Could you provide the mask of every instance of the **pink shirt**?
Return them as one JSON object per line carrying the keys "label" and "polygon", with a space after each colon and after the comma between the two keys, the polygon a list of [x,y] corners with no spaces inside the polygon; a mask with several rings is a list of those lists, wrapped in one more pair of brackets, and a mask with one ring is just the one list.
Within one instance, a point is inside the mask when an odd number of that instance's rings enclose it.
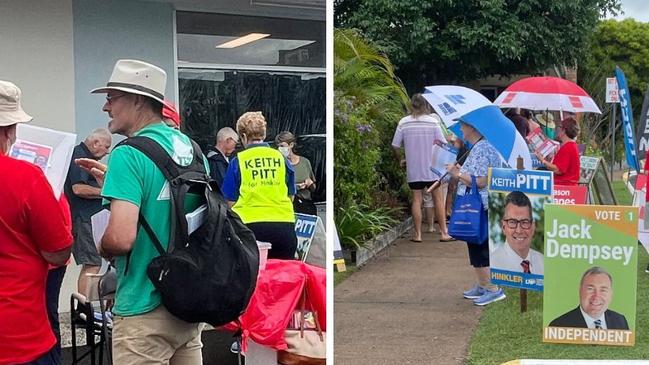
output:
{"label": "pink shirt", "polygon": [[408,182],[431,181],[437,180],[438,176],[433,173],[430,169],[432,162],[432,151],[435,140],[446,141],[440,124],[442,120],[435,114],[430,115],[423,115],[415,118],[411,115],[405,117],[400,120],[395,132],[392,143],[392,147],[404,147],[406,159],[407,179]]}

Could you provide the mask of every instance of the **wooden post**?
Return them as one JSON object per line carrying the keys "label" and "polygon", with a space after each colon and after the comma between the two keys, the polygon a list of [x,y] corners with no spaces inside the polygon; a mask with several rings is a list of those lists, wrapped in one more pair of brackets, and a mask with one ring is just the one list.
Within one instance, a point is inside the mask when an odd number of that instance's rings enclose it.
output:
{"label": "wooden post", "polygon": [[[520,312],[523,313],[527,311],[527,290],[522,288],[520,290]],[[524,164],[523,159],[520,155],[517,159],[517,170],[524,170]]]}

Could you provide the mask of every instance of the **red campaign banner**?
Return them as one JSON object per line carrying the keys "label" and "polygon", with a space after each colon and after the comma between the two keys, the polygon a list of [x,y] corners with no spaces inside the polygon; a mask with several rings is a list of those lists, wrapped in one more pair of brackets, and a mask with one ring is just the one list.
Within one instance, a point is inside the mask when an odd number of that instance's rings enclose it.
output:
{"label": "red campaign banner", "polygon": [[586,204],[587,194],[587,186],[571,186],[555,185],[553,191],[553,198],[555,204],[563,204],[567,205],[578,204]]}
{"label": "red campaign banner", "polygon": [[647,183],[647,175],[643,174],[638,174],[636,178],[635,189],[636,190],[641,190],[645,188]]}

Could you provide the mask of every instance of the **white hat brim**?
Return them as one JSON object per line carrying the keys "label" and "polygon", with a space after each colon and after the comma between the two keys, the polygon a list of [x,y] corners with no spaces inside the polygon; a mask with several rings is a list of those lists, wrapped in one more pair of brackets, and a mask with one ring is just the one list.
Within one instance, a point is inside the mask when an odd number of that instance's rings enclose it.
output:
{"label": "white hat brim", "polygon": [[109,87],[102,87],[91,90],[90,93],[107,93],[111,90],[115,90],[149,97],[163,104],[163,99],[148,92],[131,88],[118,86],[111,86]]}
{"label": "white hat brim", "polygon": [[0,126],[10,126],[19,123],[27,123],[32,121],[33,117],[28,114],[20,107],[14,111],[6,111],[0,112]]}

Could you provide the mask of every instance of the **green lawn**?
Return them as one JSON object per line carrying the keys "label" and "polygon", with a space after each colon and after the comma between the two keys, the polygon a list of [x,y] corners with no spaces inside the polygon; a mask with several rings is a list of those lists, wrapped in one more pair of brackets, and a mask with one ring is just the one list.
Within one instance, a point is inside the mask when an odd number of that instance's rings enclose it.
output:
{"label": "green lawn", "polygon": [[613,191],[617,199],[619,205],[632,205],[632,196],[629,191],[626,185],[623,181],[613,181],[612,184]]}
{"label": "green lawn", "polygon": [[337,285],[348,277],[352,275],[357,269],[358,268],[354,265],[350,264],[346,264],[346,271],[342,272],[334,271],[334,286],[336,286]]}
{"label": "green lawn", "polygon": [[[551,344],[542,342],[542,293],[532,291],[528,291],[528,311],[520,314],[520,297],[518,289],[506,289],[507,299],[486,307],[470,344],[467,364],[475,365],[484,364],[493,365],[516,359],[649,359],[649,333],[643,329],[649,328],[649,274],[643,272],[649,262],[649,255],[643,247],[639,246],[637,303],[636,342],[635,347],[622,347],[608,346]],[[622,182],[614,182],[613,186],[620,205],[631,205],[631,197]]]}

